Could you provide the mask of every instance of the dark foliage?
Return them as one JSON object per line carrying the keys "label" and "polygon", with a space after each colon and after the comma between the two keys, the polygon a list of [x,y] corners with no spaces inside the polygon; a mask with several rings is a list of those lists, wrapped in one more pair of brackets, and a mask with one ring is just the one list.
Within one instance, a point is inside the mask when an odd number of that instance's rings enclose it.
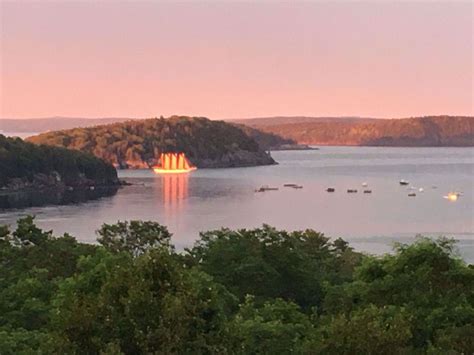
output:
{"label": "dark foliage", "polygon": [[25,142],[18,138],[10,138],[0,135],[0,187],[7,185],[14,179],[22,180],[24,184],[31,183],[40,176],[43,176],[43,180],[52,179],[70,186],[79,184],[86,180],[90,180],[96,184],[111,185],[117,183],[117,174],[113,166],[89,154],[63,148],[54,147],[43,145],[39,146],[31,143]]}
{"label": "dark foliage", "polygon": [[165,227],[153,222],[132,221],[103,226],[99,233],[102,246],[82,244],[70,236],[55,237],[35,226],[33,217],[18,220],[18,227],[12,232],[5,226],[0,226],[0,354],[7,354],[350,354],[471,354],[474,350],[474,268],[455,256],[454,241],[444,239],[434,240],[420,237],[412,245],[398,245],[393,254],[377,257],[358,254],[342,239],[331,240],[312,230],[288,233],[267,226],[253,230],[220,230],[203,233],[193,249],[177,254],[170,243],[170,235]]}

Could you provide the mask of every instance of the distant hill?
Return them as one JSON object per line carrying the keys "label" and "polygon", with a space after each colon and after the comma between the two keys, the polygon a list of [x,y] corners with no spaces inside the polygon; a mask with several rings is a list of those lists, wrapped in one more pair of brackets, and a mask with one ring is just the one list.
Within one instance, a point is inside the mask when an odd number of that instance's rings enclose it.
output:
{"label": "distant hill", "polygon": [[130,118],[84,118],[62,117],[52,117],[50,118],[14,119],[4,118],[0,119],[0,132],[2,131],[6,133],[11,132],[37,132],[39,133],[48,131],[68,129],[100,125],[130,120]]}
{"label": "distant hill", "polygon": [[[17,119],[5,118],[0,119],[0,131],[21,133],[22,132],[28,133],[33,132],[41,133],[51,131],[70,129],[82,127],[90,127],[100,125],[129,121],[137,118],[112,117],[102,118],[59,117]],[[375,120],[370,118],[348,117],[315,117],[293,116],[276,116],[274,117],[251,118],[243,119],[225,119],[223,120],[230,123],[243,124],[248,126],[271,125],[294,123],[319,122],[365,122]]]}
{"label": "distant hill", "polygon": [[29,138],[29,142],[65,147],[91,153],[120,168],[147,168],[157,163],[161,152],[184,152],[191,162],[198,167],[205,167],[209,168],[266,165],[276,163],[255,140],[235,125],[220,121],[214,121],[201,117],[174,116],[167,119],[160,118],[141,120],[135,120],[93,127],[79,128],[45,133]]}
{"label": "distant hill", "polygon": [[[36,134],[67,129],[91,127],[108,124],[130,121],[137,118],[84,118],[62,117],[53,117],[49,118],[15,119],[0,119],[0,133],[4,132],[7,136],[12,133],[21,138]],[[263,132],[249,126],[245,126],[236,122],[231,122],[246,132],[246,134],[257,141],[262,149],[266,150],[270,150],[274,148],[278,149],[282,146],[287,145],[295,145],[296,143],[290,139],[284,139],[274,134]]]}
{"label": "distant hill", "polygon": [[225,121],[229,122],[242,124],[251,126],[255,127],[271,125],[293,124],[296,123],[325,123],[329,122],[346,123],[367,122],[371,122],[377,120],[376,118],[350,117],[319,117],[297,116],[276,116],[272,117],[248,118],[242,118],[226,119]]}
{"label": "distant hill", "polygon": [[287,139],[291,139],[300,144],[319,145],[385,146],[474,146],[474,116],[428,116],[403,119],[357,119],[346,121],[335,120],[317,121],[313,119],[298,118],[294,120],[290,118],[283,118],[278,124],[272,123],[271,119],[258,119],[246,121],[250,126],[266,132],[275,134]]}

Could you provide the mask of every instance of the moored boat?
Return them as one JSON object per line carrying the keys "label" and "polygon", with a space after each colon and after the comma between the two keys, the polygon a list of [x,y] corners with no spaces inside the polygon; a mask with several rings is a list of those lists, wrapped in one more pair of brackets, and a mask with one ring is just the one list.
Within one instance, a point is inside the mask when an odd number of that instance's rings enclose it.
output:
{"label": "moored boat", "polygon": [[269,191],[273,191],[280,190],[276,187],[270,187],[266,185],[262,186],[258,189],[255,190],[255,192],[262,192]]}
{"label": "moored boat", "polygon": [[444,198],[449,200],[450,201],[457,201],[457,200],[462,194],[458,192],[450,192],[445,196],[443,196]]}

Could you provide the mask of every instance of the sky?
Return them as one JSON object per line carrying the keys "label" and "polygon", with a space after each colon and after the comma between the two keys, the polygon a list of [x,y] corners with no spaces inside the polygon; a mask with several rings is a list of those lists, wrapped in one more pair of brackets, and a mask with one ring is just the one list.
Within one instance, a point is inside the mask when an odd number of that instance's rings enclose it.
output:
{"label": "sky", "polygon": [[473,32],[474,2],[383,1],[283,2],[257,1],[238,2],[108,1],[0,1],[0,118],[24,118],[62,116],[85,117],[151,117],[177,114],[222,118],[237,118],[271,116],[354,116],[387,118],[445,114],[458,115],[474,115],[473,69],[474,55]]}

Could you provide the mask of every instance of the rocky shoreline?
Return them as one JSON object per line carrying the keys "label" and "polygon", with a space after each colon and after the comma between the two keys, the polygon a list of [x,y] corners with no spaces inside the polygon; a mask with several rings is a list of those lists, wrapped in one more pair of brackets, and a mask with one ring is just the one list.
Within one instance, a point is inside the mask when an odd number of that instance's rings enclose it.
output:
{"label": "rocky shoreline", "polygon": [[269,150],[272,151],[293,151],[298,150],[296,151],[305,150],[319,150],[319,148],[304,144],[283,144],[278,146],[270,148]]}
{"label": "rocky shoreline", "polygon": [[[222,168],[245,167],[250,167],[268,165],[274,165],[278,164],[271,156],[270,152],[262,151],[254,152],[239,150],[238,151],[226,153],[219,158],[215,159],[205,158],[200,159],[196,158],[189,158],[190,162],[198,168]],[[140,159],[126,160],[122,160],[115,164],[112,164],[118,169],[148,169],[158,164],[159,162],[158,157],[147,161]]]}
{"label": "rocky shoreline", "polygon": [[31,180],[24,178],[13,178],[4,186],[0,187],[0,210],[41,206],[48,205],[60,205],[84,202],[102,197],[111,196],[115,194],[121,186],[127,184],[118,180],[112,181],[96,181],[88,179],[83,176],[71,183],[67,184],[62,180],[58,173],[54,172],[48,175],[44,174],[35,174]]}

